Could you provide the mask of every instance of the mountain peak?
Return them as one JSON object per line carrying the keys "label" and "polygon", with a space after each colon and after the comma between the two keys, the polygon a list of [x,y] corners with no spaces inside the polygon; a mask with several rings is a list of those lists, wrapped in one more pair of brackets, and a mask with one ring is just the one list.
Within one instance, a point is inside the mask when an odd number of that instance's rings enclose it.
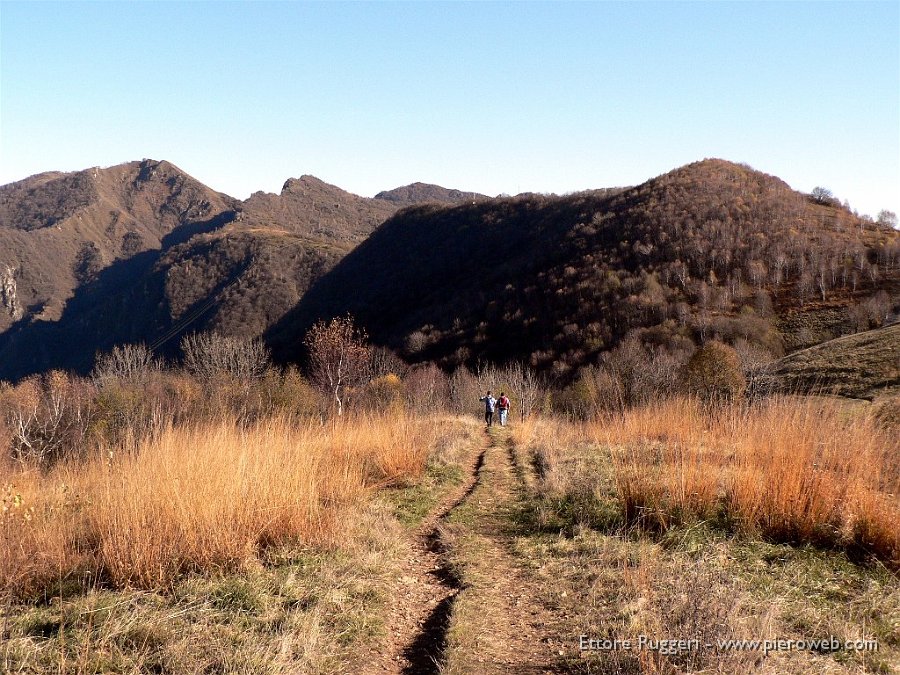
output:
{"label": "mountain peak", "polygon": [[473,192],[466,192],[455,189],[449,189],[438,185],[416,182],[411,184],[386,191],[382,191],[375,195],[375,199],[386,201],[402,206],[425,203],[453,204],[490,199],[488,196]]}
{"label": "mountain peak", "polygon": [[294,192],[295,193],[310,190],[320,190],[325,189],[336,190],[342,192],[347,192],[342,189],[326,182],[312,175],[305,174],[297,178],[288,178],[283,185],[281,194]]}
{"label": "mountain peak", "polygon": [[708,158],[684,165],[651,180],[651,182],[666,178],[679,181],[708,182],[719,186],[727,183],[747,185],[754,184],[758,187],[780,190],[791,190],[790,186],[781,179],[758,170],[745,163],[732,161],[719,158]]}

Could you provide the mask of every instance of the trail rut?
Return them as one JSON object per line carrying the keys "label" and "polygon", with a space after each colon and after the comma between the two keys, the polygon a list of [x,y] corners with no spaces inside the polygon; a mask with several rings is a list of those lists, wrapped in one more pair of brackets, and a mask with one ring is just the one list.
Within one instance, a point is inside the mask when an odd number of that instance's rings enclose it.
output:
{"label": "trail rut", "polygon": [[[473,452],[464,483],[431,512],[413,533],[392,602],[389,622],[390,638],[388,649],[367,672],[424,675],[443,673],[553,673],[567,670],[562,666],[563,642],[559,637],[564,627],[558,612],[542,603],[533,578],[518,565],[514,551],[515,512],[534,487],[533,467],[515,456],[505,430],[494,429],[487,437],[484,448]],[[448,631],[452,637],[453,644],[448,644]]]}
{"label": "trail rut", "polygon": [[477,487],[488,446],[475,453],[466,471],[466,480],[427,516],[411,536],[408,553],[402,561],[399,582],[392,600],[389,622],[390,639],[388,648],[366,673],[396,673],[406,675],[426,675],[438,673],[446,643],[446,635],[452,613],[453,603],[462,584],[449,563],[442,535],[442,523],[454,509],[460,506]]}

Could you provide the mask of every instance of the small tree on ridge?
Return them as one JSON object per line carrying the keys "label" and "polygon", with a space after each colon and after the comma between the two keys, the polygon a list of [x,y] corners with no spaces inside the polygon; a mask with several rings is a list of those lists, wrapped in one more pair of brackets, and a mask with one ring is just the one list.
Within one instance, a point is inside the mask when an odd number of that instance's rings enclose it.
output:
{"label": "small tree on ridge", "polygon": [[334,400],[338,416],[342,414],[349,388],[366,383],[370,370],[370,352],[365,331],[356,327],[350,315],[345,317],[333,318],[330,322],[318,321],[307,334],[304,343],[309,350],[310,364],[310,373],[313,383]]}

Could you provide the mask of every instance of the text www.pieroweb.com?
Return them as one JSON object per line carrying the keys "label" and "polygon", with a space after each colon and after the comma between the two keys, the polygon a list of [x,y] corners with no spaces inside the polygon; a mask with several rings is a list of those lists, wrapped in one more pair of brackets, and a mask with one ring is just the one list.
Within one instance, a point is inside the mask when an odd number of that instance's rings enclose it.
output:
{"label": "text www.pieroweb.com", "polygon": [[673,655],[688,651],[698,651],[702,649],[714,649],[718,651],[748,651],[761,652],[767,655],[772,652],[795,651],[827,652],[846,651],[878,651],[878,641],[874,639],[842,639],[832,636],[805,639],[783,638],[751,639],[717,639],[713,641],[704,641],[697,638],[662,638],[640,635],[633,639],[597,638],[582,634],[579,638],[579,651],[655,651],[665,655]]}

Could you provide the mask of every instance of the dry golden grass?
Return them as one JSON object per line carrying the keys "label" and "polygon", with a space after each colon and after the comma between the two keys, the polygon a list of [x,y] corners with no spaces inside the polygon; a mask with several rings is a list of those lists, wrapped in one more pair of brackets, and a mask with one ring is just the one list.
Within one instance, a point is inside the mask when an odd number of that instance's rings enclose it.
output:
{"label": "dry golden grass", "polygon": [[[731,649],[696,649],[675,653],[617,650],[582,653],[573,662],[573,672],[675,673],[680,672],[782,672],[895,672],[898,664],[897,613],[899,600],[896,571],[898,548],[898,461],[896,436],[876,423],[877,407],[819,399],[774,399],[751,406],[705,407],[688,399],[662,402],[589,422],[580,428],[553,420],[536,420],[510,431],[516,456],[528,456],[540,470],[530,509],[521,509],[513,550],[519,560],[539,577],[546,604],[563,607],[570,624],[590,635],[634,640],[636,636],[696,639],[703,645],[721,640],[784,637],[803,640],[823,635],[878,643],[878,651],[841,650],[831,653],[800,651],[768,653]],[[859,552],[877,555],[888,564],[860,564]]]}
{"label": "dry golden grass", "polygon": [[524,421],[512,426],[509,432],[511,442],[516,446],[523,448],[529,448],[534,468],[544,484],[553,484],[558,475],[554,472],[558,465],[560,456],[583,441],[583,430],[581,424],[555,417],[531,416]]}
{"label": "dry golden grass", "polygon": [[588,425],[589,437],[610,447],[618,491],[627,520],[663,529],[693,519],[725,518],[738,529],[762,535],[773,540],[845,547],[872,553],[895,566],[900,564],[900,475],[897,464],[898,440],[877,424],[870,412],[849,412],[836,402],[820,399],[774,399],[750,406],[705,407],[694,401],[679,398]]}
{"label": "dry golden grass", "polygon": [[183,572],[235,568],[256,560],[271,546],[296,542],[328,545],[341,536],[349,509],[358,504],[372,487],[410,480],[422,472],[435,433],[426,425],[395,413],[330,422],[298,424],[276,419],[242,428],[229,419],[213,425],[163,429],[151,436],[116,449],[100,451],[86,461],[59,465],[47,474],[18,467],[9,472],[0,489],[3,511],[0,515],[0,591],[9,596],[28,597],[43,594],[57,581],[149,588],[163,588]]}

